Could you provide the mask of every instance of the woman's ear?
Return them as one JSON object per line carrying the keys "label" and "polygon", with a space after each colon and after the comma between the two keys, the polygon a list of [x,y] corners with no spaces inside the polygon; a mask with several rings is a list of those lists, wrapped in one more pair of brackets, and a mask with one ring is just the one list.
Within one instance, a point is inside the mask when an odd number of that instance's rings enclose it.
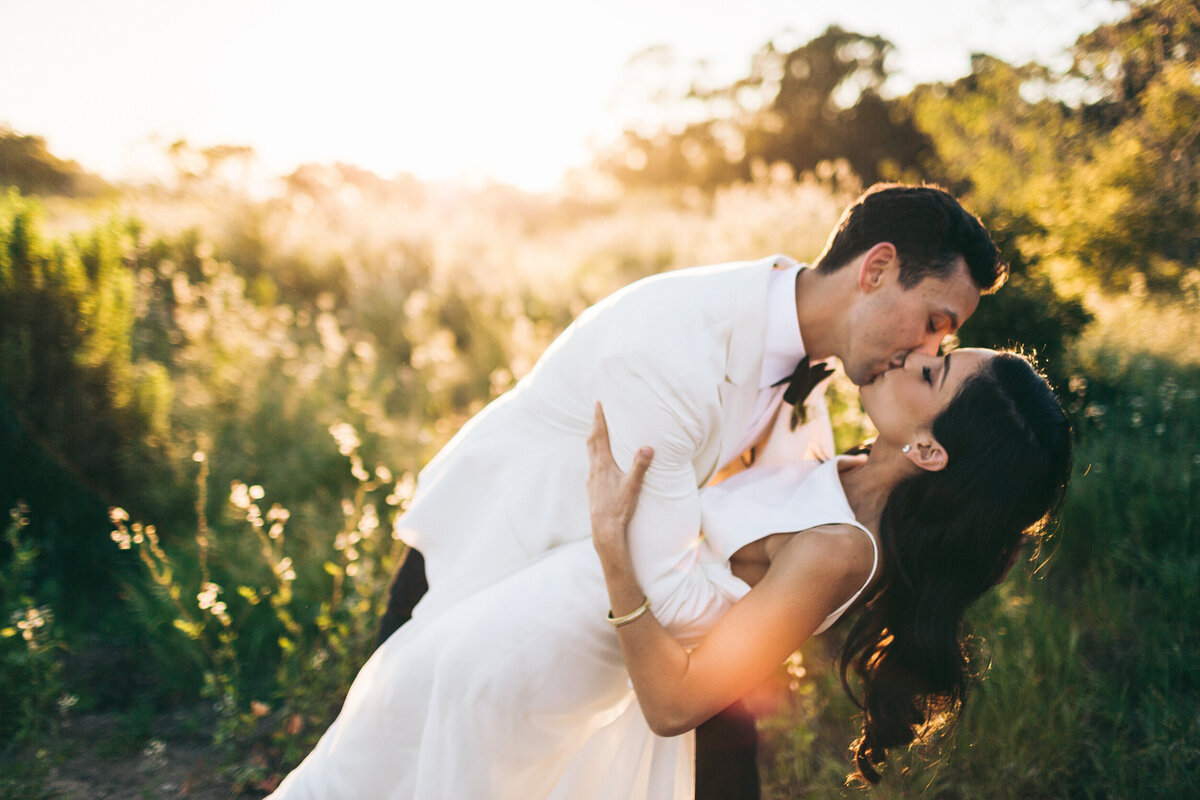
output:
{"label": "woman's ear", "polygon": [[924,432],[919,436],[915,445],[905,449],[904,455],[916,466],[924,470],[934,472],[944,469],[948,462],[948,455],[944,447],[928,432]]}

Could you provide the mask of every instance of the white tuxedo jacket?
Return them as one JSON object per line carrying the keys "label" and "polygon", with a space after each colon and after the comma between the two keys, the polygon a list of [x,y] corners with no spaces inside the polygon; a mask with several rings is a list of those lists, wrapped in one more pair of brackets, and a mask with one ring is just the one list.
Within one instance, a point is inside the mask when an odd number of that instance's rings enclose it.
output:
{"label": "white tuxedo jacket", "polygon": [[[772,268],[795,264],[788,257],[777,255],[762,260],[680,270],[637,281],[588,309],[552,344],[526,378],[468,422],[419,475],[417,492],[399,527],[400,537],[424,553],[430,591],[415,613],[428,615],[562,544],[591,537],[586,484],[588,465],[586,446],[596,400],[603,403],[616,462],[627,470],[638,447],[650,445],[655,452],[629,533],[634,562],[661,557],[655,544],[681,541],[670,533],[680,528],[698,535],[700,524],[698,492],[721,466],[733,459],[754,409],[763,360],[768,279]],[[823,399],[809,399],[808,424],[794,432],[778,423],[764,455],[768,460],[798,458],[814,449],[833,454],[832,434]],[[472,570],[456,569],[458,555],[471,553]],[[492,572],[479,574],[480,554],[486,554]]]}

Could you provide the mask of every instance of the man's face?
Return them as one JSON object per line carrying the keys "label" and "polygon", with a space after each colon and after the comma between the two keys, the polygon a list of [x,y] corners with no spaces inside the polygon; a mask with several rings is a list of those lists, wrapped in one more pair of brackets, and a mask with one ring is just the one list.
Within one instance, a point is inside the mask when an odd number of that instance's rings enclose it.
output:
{"label": "man's face", "polygon": [[935,357],[945,336],[954,333],[978,306],[980,293],[970,276],[964,261],[959,258],[955,269],[944,278],[929,277],[907,290],[900,286],[898,261],[884,270],[861,300],[853,316],[848,350],[841,358],[846,374],[857,385],[866,385],[888,369],[902,365],[906,356],[914,351]]}

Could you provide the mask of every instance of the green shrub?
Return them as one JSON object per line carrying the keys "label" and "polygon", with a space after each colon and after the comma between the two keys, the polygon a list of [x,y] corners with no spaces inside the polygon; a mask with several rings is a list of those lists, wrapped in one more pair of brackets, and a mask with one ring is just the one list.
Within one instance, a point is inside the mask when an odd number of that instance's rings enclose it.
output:
{"label": "green shrub", "polygon": [[4,538],[10,553],[9,561],[0,570],[0,626],[0,672],[5,678],[0,684],[0,718],[5,722],[0,728],[0,748],[16,745],[41,746],[59,711],[66,712],[77,699],[65,693],[61,679],[63,639],[50,608],[40,604],[31,593],[34,587],[33,574],[38,553],[25,532],[28,526],[28,509],[21,504],[11,512]]}
{"label": "green shrub", "polygon": [[232,482],[223,527],[210,527],[204,512],[209,481],[207,453],[195,453],[198,523],[192,551],[169,556],[154,526],[132,521],[123,509],[112,508],[113,540],[120,549],[135,551],[155,589],[158,607],[142,605],[138,613],[170,618],[172,632],[161,635],[162,643],[202,668],[202,695],[212,701],[217,718],[213,741],[235,759],[230,767],[241,786],[268,787],[304,757],[334,717],[351,681],[372,649],[392,571],[404,545],[391,535],[391,516],[406,503],[414,487],[411,475],[397,480],[386,467],[364,468],[357,431],[343,423],[331,428],[341,454],[348,459],[354,490],[340,502],[342,525],[335,535],[324,537],[321,545],[291,539],[287,534],[291,513],[277,502],[269,505],[263,486]]}

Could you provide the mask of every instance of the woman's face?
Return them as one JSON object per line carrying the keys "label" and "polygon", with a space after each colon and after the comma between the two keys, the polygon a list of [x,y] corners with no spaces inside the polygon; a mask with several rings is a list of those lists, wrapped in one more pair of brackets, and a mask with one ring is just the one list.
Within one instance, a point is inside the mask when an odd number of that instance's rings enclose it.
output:
{"label": "woman's face", "polygon": [[922,432],[928,433],[934,419],[948,406],[963,382],[976,373],[985,363],[997,354],[992,350],[970,348],[954,350],[943,356],[930,356],[914,352],[907,356],[904,366],[887,371],[859,389],[863,406],[879,433],[879,440],[891,443],[898,447],[916,442]]}

